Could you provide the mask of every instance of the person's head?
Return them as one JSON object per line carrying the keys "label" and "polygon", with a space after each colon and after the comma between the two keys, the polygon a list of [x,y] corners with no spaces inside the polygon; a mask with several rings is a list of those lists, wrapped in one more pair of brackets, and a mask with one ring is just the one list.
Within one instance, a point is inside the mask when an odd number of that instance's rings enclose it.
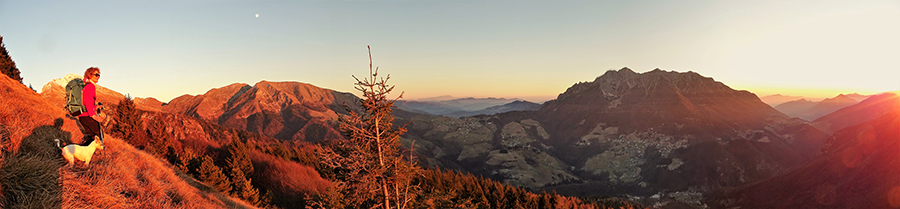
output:
{"label": "person's head", "polygon": [[95,67],[91,67],[87,69],[86,70],[84,74],[84,79],[87,80],[92,81],[90,82],[97,83],[98,81],[100,76],[100,72],[99,68]]}

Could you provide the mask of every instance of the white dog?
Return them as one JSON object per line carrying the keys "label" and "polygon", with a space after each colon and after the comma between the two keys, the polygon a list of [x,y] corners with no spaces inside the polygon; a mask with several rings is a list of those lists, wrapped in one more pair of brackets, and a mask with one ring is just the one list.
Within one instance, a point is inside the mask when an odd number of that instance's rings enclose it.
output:
{"label": "white dog", "polygon": [[92,156],[96,149],[104,149],[103,141],[99,140],[95,140],[91,142],[88,146],[82,146],[75,144],[70,144],[64,147],[61,147],[61,142],[59,139],[55,139],[57,145],[62,151],[63,157],[70,163],[66,166],[73,166],[76,159],[84,161],[86,166],[90,163]]}

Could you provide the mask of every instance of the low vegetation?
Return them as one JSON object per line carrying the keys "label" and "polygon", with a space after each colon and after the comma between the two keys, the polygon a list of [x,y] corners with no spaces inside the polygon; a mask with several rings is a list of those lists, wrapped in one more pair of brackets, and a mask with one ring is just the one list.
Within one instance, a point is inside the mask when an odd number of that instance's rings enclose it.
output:
{"label": "low vegetation", "polygon": [[0,208],[135,208],[139,207],[156,208],[251,208],[252,206],[217,192],[198,183],[192,184],[191,178],[178,174],[156,158],[138,150],[118,139],[110,137],[105,140],[106,149],[96,153],[89,166],[80,162],[68,168],[54,139],[59,139],[71,143],[70,139],[80,140],[81,135],[74,121],[66,118],[66,113],[61,109],[49,104],[37,94],[18,82],[3,75],[0,79],[0,94],[4,99],[0,106],[0,136],[2,148],[0,158]]}

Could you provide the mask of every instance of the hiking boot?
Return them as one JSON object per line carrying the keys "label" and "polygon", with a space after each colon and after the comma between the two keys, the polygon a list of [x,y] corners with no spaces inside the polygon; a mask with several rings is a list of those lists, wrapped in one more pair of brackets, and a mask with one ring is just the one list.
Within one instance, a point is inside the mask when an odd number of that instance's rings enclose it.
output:
{"label": "hiking boot", "polygon": [[87,135],[85,136],[84,136],[81,144],[79,145],[83,146],[87,146],[91,144],[90,143],[94,141],[97,136],[95,135]]}

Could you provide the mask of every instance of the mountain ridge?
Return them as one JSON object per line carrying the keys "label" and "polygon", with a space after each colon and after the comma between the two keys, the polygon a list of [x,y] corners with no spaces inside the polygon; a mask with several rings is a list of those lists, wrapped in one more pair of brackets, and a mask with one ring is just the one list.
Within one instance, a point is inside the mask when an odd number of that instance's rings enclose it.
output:
{"label": "mountain ridge", "polygon": [[900,173],[895,162],[899,156],[895,150],[900,143],[900,132],[895,128],[900,126],[900,111],[893,111],[867,122],[851,126],[834,133],[828,140],[820,155],[809,163],[790,172],[767,180],[730,190],[710,196],[711,208],[731,208],[735,206],[754,208],[850,208],[859,207],[882,208],[893,208],[900,207],[900,181],[896,178]]}
{"label": "mountain ridge", "polygon": [[463,117],[479,115],[489,115],[508,112],[513,111],[532,111],[540,109],[540,104],[535,103],[523,100],[517,100],[506,104],[493,106],[485,108],[480,110],[474,111],[460,111],[444,114],[445,116],[454,117]]}
{"label": "mountain ridge", "polygon": [[[792,117],[798,117],[808,121],[812,121],[818,118],[845,107],[853,105],[860,102],[847,95],[841,94],[832,98],[827,98],[818,102],[813,102],[805,99],[801,99],[787,102],[776,106],[774,108]],[[863,96],[855,96],[858,97],[865,97]]]}
{"label": "mountain ridge", "polygon": [[399,100],[394,103],[396,107],[407,111],[435,115],[460,116],[466,115],[466,112],[478,112],[495,106],[499,106],[521,100],[516,98],[511,99],[490,97],[484,98],[476,98],[472,97],[462,98],[455,98],[442,96],[440,97],[428,98],[431,100]]}
{"label": "mountain ridge", "polygon": [[317,140],[342,138],[334,123],[340,113],[346,113],[345,103],[358,110],[355,97],[351,94],[320,88],[310,84],[295,82],[280,82],[260,81],[252,86],[241,83],[232,84],[210,90],[203,94],[194,96],[190,95],[181,96],[162,106],[162,110],[167,112],[184,114],[214,122],[227,127],[238,128],[280,139],[289,140]]}
{"label": "mountain ridge", "polygon": [[[623,115],[615,116],[608,114],[623,105],[634,104],[639,107],[627,106],[629,114],[641,114],[640,118],[656,118],[669,121],[688,118],[692,120],[701,120],[705,117],[724,118],[726,122],[708,121],[723,127],[728,123],[742,123],[747,122],[761,124],[765,121],[765,117],[787,118],[787,116],[763,103],[752,93],[745,91],[737,91],[711,78],[702,76],[694,72],[679,73],[675,72],[665,72],[659,69],[639,74],[626,67],[618,71],[608,71],[592,82],[575,84],[554,100],[549,101],[538,111],[544,114],[577,115],[573,112],[588,111],[599,112],[607,117],[628,117]],[[618,121],[610,126],[628,127],[626,129],[644,129],[659,127],[672,131],[677,128],[674,123],[666,124],[651,124],[633,120],[629,121]],[[577,119],[570,121],[560,126],[571,126],[577,124],[582,120],[590,120],[584,114]],[[710,105],[714,106],[727,103],[727,107],[705,108]],[[686,119],[672,122],[687,123]]]}
{"label": "mountain ridge", "polygon": [[827,133],[832,133],[847,127],[865,122],[879,117],[884,114],[888,113],[897,109],[900,105],[900,96],[894,93],[889,92],[885,93],[879,94],[870,97],[856,104],[839,109],[827,115],[820,117],[812,122],[812,125]]}

